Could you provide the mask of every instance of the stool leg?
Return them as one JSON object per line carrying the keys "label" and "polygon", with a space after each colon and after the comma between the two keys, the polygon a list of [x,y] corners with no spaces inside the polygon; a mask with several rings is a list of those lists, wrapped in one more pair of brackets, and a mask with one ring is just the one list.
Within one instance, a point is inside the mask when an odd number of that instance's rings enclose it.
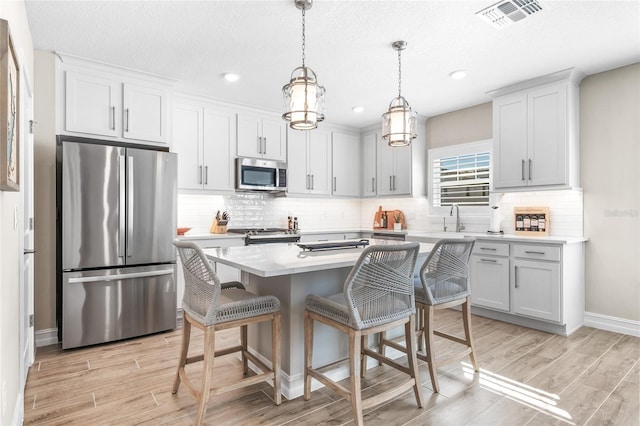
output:
{"label": "stool leg", "polygon": [[304,317],[304,337],[305,335],[304,346],[305,359],[304,368],[304,400],[309,400],[311,392],[311,383],[312,379],[308,372],[312,368],[313,346],[313,330],[314,326],[313,321],[308,310],[305,310]]}
{"label": "stool leg", "polygon": [[430,305],[425,305],[424,309],[425,311],[425,332],[424,332],[426,347],[426,360],[428,364],[430,376],[434,392],[439,393],[439,385],[437,375],[437,368],[435,360],[434,347],[434,331],[433,318],[434,308]]}
{"label": "stool leg", "polygon": [[416,326],[417,332],[416,334],[418,338],[417,342],[417,350],[422,351],[424,346],[422,336],[424,332],[424,310],[416,305]]}
{"label": "stool leg", "polygon": [[363,419],[361,389],[360,366],[360,355],[362,350],[361,343],[361,333],[355,330],[349,330],[349,353],[350,375],[350,391],[352,410],[356,426],[361,426],[364,424]]}
{"label": "stool leg", "polygon": [[210,394],[211,382],[214,365],[215,353],[215,327],[211,326],[205,329],[204,358],[202,385],[197,413],[195,423],[196,426],[201,425],[204,418]]}
{"label": "stool leg", "polygon": [[361,336],[361,348],[362,352],[360,356],[361,364],[360,368],[361,372],[361,377],[364,378],[366,377],[367,363],[367,358],[364,352],[364,349],[368,346],[367,343],[368,336]]}
{"label": "stool leg", "polygon": [[407,354],[410,374],[414,381],[414,391],[418,407],[423,408],[422,386],[418,377],[418,368],[416,351],[415,322],[415,317],[412,315],[407,323],[405,323],[405,335]]}
{"label": "stool leg", "polygon": [[248,374],[248,360],[246,356],[246,353],[248,349],[247,345],[248,333],[248,326],[243,324],[240,328],[241,340],[241,345],[242,349],[241,353],[243,366],[243,374],[246,375]]}
{"label": "stool leg", "polygon": [[470,298],[468,296],[466,300],[462,307],[462,312],[466,344],[471,348],[470,357],[471,362],[475,372],[479,370],[478,364],[475,355],[474,345],[471,328]]}
{"label": "stool leg", "polygon": [[280,313],[275,313],[272,322],[272,367],[274,375],[274,400],[276,405],[281,405],[281,399],[280,385],[281,379],[281,317]]}
{"label": "stool leg", "polygon": [[181,382],[180,375],[180,371],[184,369],[188,352],[189,344],[190,340],[191,324],[189,320],[185,316],[183,311],[183,317],[182,334],[180,355],[173,386],[172,391],[173,394],[177,393]]}
{"label": "stool leg", "polygon": [[[378,353],[382,356],[384,356],[385,352],[385,346],[386,335],[386,331],[381,331],[383,332],[378,333]],[[382,362],[379,361],[377,365],[382,366]]]}

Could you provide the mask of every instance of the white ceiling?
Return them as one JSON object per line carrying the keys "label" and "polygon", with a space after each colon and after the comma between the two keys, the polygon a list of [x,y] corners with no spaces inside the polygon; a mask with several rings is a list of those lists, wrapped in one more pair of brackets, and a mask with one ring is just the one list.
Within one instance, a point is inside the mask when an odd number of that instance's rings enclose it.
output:
{"label": "white ceiling", "polygon": [[[493,4],[494,0],[435,1],[316,0],[307,15],[307,38],[306,63],[317,73],[319,82],[326,87],[326,122],[361,127],[377,122],[397,92],[397,54],[391,47],[392,41],[405,40],[409,45],[402,55],[402,93],[419,114],[427,117],[489,101],[486,92],[513,83],[572,67],[577,68],[588,75],[640,61],[640,1],[564,1],[538,0],[543,10],[503,29],[497,30],[474,14]],[[281,87],[289,81],[291,71],[301,64],[301,14],[292,0],[214,1],[61,1],[25,0],[35,48],[66,53],[166,76],[177,80],[179,89],[207,96],[282,112]],[[219,77],[222,72],[238,72],[242,78],[232,85]],[[467,69],[468,77],[453,81],[447,74],[458,69]],[[363,106],[366,110],[358,115],[351,110],[355,106]]]}

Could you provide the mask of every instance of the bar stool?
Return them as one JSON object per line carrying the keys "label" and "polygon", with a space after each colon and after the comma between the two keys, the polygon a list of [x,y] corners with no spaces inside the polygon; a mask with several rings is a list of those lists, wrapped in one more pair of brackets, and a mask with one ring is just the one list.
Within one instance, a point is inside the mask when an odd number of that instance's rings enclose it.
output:
{"label": "bar stool", "polygon": [[[183,302],[183,316],[182,341],[179,361],[172,390],[173,395],[177,392],[182,381],[190,393],[198,402],[198,407],[195,425],[201,425],[210,395],[216,395],[248,386],[267,380],[273,380],[274,401],[276,405],[281,405],[280,382],[280,354],[281,320],[279,300],[273,296],[258,296],[246,290],[240,282],[221,283],[201,248],[194,243],[176,240],[174,244],[178,249],[183,267],[185,283]],[[212,387],[212,376],[215,358],[240,351],[242,358],[244,375],[248,375],[248,359],[263,372],[254,376],[246,377],[235,383]],[[247,350],[247,325],[271,320],[272,330],[272,369],[269,368]],[[215,331],[240,327],[241,345],[215,351]],[[190,340],[191,325],[204,331],[204,354],[187,357]],[[185,365],[204,360],[201,389],[197,389],[188,378],[185,369]]]}
{"label": "bar stool", "polygon": [[[476,239],[444,239],[437,242],[422,266],[420,272],[420,277],[415,279],[415,286],[416,306],[420,317],[417,335],[419,339],[423,338],[426,346],[426,354],[418,353],[418,358],[427,362],[434,391],[439,393],[439,384],[437,376],[437,367],[457,361],[469,355],[474,370],[478,372],[478,366],[475,354],[471,328],[470,309],[470,294],[468,264]],[[452,307],[462,305],[461,309],[465,338],[461,339],[446,333],[434,330],[434,311]],[[464,350],[444,358],[436,360],[434,349],[434,335],[442,337],[465,346]]]}
{"label": "bar stool", "polygon": [[[418,407],[423,407],[421,387],[418,377],[415,344],[415,326],[414,321],[415,305],[414,288],[412,276],[419,248],[418,242],[395,245],[373,245],[365,249],[345,281],[343,292],[325,297],[309,294],[306,299],[305,318],[305,373],[304,400],[310,400],[312,378],[316,379],[351,402],[355,425],[363,425],[363,410],[394,398],[413,387]],[[327,325],[349,335],[349,354],[350,390],[335,382],[323,373],[324,369],[335,366],[336,362],[320,367],[312,367],[314,320]],[[360,375],[364,376],[367,355],[406,374],[410,377],[394,388],[362,401]],[[367,348],[366,337],[404,324],[407,349],[408,368]]]}

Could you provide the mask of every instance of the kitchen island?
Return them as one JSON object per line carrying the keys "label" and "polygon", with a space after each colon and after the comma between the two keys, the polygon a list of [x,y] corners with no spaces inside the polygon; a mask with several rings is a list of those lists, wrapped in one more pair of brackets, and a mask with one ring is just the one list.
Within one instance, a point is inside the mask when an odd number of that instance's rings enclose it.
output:
{"label": "kitchen island", "polygon": [[[351,248],[317,251],[306,251],[294,244],[272,244],[208,249],[204,251],[209,259],[241,270],[243,284],[251,291],[259,295],[273,295],[279,298],[281,304],[282,326],[282,394],[290,400],[303,394],[304,374],[304,306],[306,295],[311,294],[325,296],[341,292],[346,278],[362,252],[363,248]],[[347,357],[348,352],[348,341],[346,335],[322,324],[316,324],[314,328],[314,338],[317,344],[314,350],[314,365],[325,364]],[[249,349],[264,362],[270,366],[271,352],[271,340],[270,325],[261,324],[249,330]],[[421,243],[415,270],[416,274],[433,246],[427,243]],[[348,370],[345,366],[331,371],[330,376],[337,380],[348,376]],[[401,241],[369,239],[370,244],[392,245],[403,244]]]}

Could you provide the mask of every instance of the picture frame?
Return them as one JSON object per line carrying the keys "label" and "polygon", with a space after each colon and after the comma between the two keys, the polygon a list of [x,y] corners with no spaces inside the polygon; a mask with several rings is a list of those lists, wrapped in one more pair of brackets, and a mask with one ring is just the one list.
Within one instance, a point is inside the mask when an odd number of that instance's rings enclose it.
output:
{"label": "picture frame", "polygon": [[7,191],[19,191],[20,167],[19,157],[20,149],[20,79],[20,68],[10,32],[8,21],[0,19],[0,190]]}

